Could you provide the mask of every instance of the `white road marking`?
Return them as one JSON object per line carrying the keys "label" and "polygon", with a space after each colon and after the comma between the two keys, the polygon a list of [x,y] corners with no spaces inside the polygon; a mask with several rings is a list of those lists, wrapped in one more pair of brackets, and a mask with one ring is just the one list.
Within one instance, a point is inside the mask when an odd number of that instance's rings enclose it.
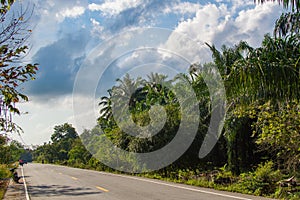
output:
{"label": "white road marking", "polygon": [[21,166],[21,170],[22,174],[24,187],[25,191],[26,200],[30,200],[30,197],[29,196],[27,187],[26,182],[24,177],[24,173],[23,166]]}

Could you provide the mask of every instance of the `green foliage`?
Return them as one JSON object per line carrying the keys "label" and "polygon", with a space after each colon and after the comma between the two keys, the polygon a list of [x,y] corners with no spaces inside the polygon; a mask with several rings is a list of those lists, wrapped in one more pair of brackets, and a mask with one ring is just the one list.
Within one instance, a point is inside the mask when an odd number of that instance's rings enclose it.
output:
{"label": "green foliage", "polygon": [[23,83],[33,79],[38,69],[36,64],[27,64],[23,65],[21,61],[22,57],[25,55],[28,48],[24,43],[30,34],[31,30],[28,30],[27,17],[26,12],[30,12],[29,10],[21,11],[17,16],[9,12],[11,6],[14,2],[14,0],[1,0],[0,19],[1,24],[0,43],[0,113],[0,131],[10,132],[15,131],[21,131],[21,128],[16,125],[12,120],[12,114],[20,114],[20,110],[16,107],[16,103],[23,101],[28,101],[28,97],[22,93],[19,86]]}
{"label": "green foliage", "polygon": [[7,186],[9,181],[8,181],[12,174],[9,170],[9,166],[8,165],[4,165],[0,164],[0,199],[4,199],[3,198],[6,191]]}
{"label": "green foliage", "polygon": [[278,107],[276,107],[269,102],[263,105],[259,106],[258,118],[256,123],[254,125],[259,133],[258,135],[257,144],[259,144],[261,149],[271,152],[276,155],[277,161],[281,161],[285,168],[294,172],[299,171],[300,167],[300,137],[299,133],[300,127],[300,106],[299,102],[295,100],[291,102],[283,104]]}
{"label": "green foliage", "polygon": [[[40,162],[49,163],[59,163],[63,164],[72,163],[78,163],[80,159],[87,154],[84,147],[80,140],[75,128],[73,128],[71,124],[65,123],[65,124],[54,126],[54,132],[51,137],[52,143],[42,145],[36,149],[33,153],[34,159]],[[79,155],[78,151],[81,151],[82,155]],[[69,162],[68,160],[71,155],[71,159]]]}
{"label": "green foliage", "polygon": [[284,188],[280,188],[276,191],[275,196],[275,198],[287,200],[299,200],[300,198],[300,194],[299,189],[297,193],[297,191],[291,192]]}
{"label": "green foliage", "polygon": [[[284,6],[286,8],[287,8],[291,7],[293,11],[295,10],[299,11],[300,7],[300,1],[298,0],[279,0],[278,2]],[[268,1],[275,1],[273,0],[254,0],[255,3],[264,3]]]}
{"label": "green foliage", "polygon": [[[242,42],[232,48],[222,47],[223,52],[221,53],[216,50],[214,46],[210,47],[213,53],[214,60],[223,76],[229,102],[236,106],[241,106],[250,104],[259,100],[264,101],[270,100],[274,102],[291,100],[300,98],[299,77],[300,67],[299,63],[300,53],[299,49],[300,45],[299,35],[289,36],[282,38],[273,38],[266,34],[261,47],[254,49],[250,47],[244,42]],[[243,51],[246,56],[243,56]]]}
{"label": "green foliage", "polygon": [[79,138],[74,141],[73,142],[71,150],[68,153],[68,165],[73,166],[77,166],[82,168],[88,163],[91,158],[91,154],[87,151],[85,147],[82,143],[80,139]]}
{"label": "green foliage", "polygon": [[[191,66],[191,75],[180,74],[172,80],[168,80],[167,76],[162,74],[152,73],[148,75],[147,80],[140,77],[133,79],[128,74],[122,79],[116,80],[119,84],[108,90],[108,96],[103,96],[99,104],[101,107],[98,122],[105,135],[118,147],[131,152],[151,152],[161,148],[170,142],[175,136],[182,121],[182,112],[191,113],[190,110],[200,109],[200,123],[194,116],[187,114],[184,119],[187,123],[183,129],[189,134],[190,124],[199,124],[199,126],[196,137],[192,145],[187,151],[173,166],[180,167],[188,165],[197,166],[199,161],[198,152],[208,128],[210,117],[210,101],[208,89],[200,72],[202,66],[196,64]],[[199,102],[195,103],[191,97],[184,96],[179,104],[178,98],[172,90],[176,89],[177,93],[185,94],[190,90],[187,85],[192,86]],[[161,122],[165,121],[163,128],[157,131],[154,136],[149,135],[154,128],[151,124],[152,121]],[[218,154],[211,154],[210,160],[218,160],[223,166],[225,156],[217,158]],[[121,130],[128,130],[134,133],[138,132],[141,137],[134,137]],[[219,155],[224,155],[225,150],[218,150]],[[159,109],[164,110],[166,116],[162,115]],[[92,146],[98,147],[100,145],[89,144],[92,150]],[[114,118],[112,118],[112,113],[114,109]],[[92,140],[95,144],[97,140]],[[218,145],[216,148],[223,147]],[[127,115],[125,118],[122,116]]]}
{"label": "green foliage", "polygon": [[0,179],[9,178],[10,178],[11,174],[8,168],[7,169],[7,165],[0,165]]}
{"label": "green foliage", "polygon": [[55,126],[54,128],[54,132],[51,137],[51,139],[53,143],[57,143],[65,140],[74,139],[78,138],[78,134],[76,133],[75,128],[73,128],[71,124],[65,123],[66,124]]}
{"label": "green foliage", "polygon": [[[213,46],[209,46],[212,51],[214,60],[223,78],[229,107],[228,108],[227,117],[225,125],[225,134],[227,141],[228,159],[229,167],[237,174],[256,164],[265,155],[265,159],[269,159],[268,156],[273,158],[282,159],[280,156],[287,152],[289,156],[283,158],[283,165],[294,168],[294,172],[299,164],[299,143],[298,132],[299,128],[298,115],[299,108],[295,106],[300,98],[300,66],[299,61],[300,57],[299,28],[299,16],[296,14],[293,19],[284,21],[285,17],[291,17],[288,15],[284,15],[278,20],[274,34],[278,32],[279,23],[286,25],[286,31],[279,37],[273,37],[266,35],[260,48],[253,48],[243,41],[231,48],[223,46],[221,53]],[[262,152],[257,154],[258,147]],[[290,110],[288,106],[294,107]]]}
{"label": "green foliage", "polygon": [[7,13],[8,11],[9,10],[10,10],[11,5],[16,1],[14,0],[1,0],[0,4],[1,2],[0,14],[2,14],[2,15]]}
{"label": "green foliage", "polygon": [[270,161],[263,164],[260,164],[254,172],[250,172],[241,174],[239,182],[234,186],[238,191],[242,191],[246,193],[258,195],[270,195],[274,194],[278,186],[278,181],[280,181],[282,177],[282,176],[279,170],[274,171],[273,166],[274,165],[272,161]]}
{"label": "green foliage", "polygon": [[284,37],[288,35],[299,35],[300,33],[300,28],[298,24],[300,23],[300,12],[292,12],[294,13],[289,12],[287,13],[282,13],[282,14],[278,20],[277,19],[274,31],[274,36],[277,37]]}
{"label": "green foliage", "polygon": [[214,178],[213,177],[213,182],[218,184],[222,184],[224,185],[228,184],[232,184],[235,180],[233,173],[228,168],[226,163],[223,167],[219,168],[218,172]]}
{"label": "green foliage", "polygon": [[7,164],[12,163],[18,161],[21,157],[23,155],[27,152],[26,151],[22,144],[16,141],[12,141],[9,143],[7,142],[7,138],[2,136],[0,136],[0,164]]}

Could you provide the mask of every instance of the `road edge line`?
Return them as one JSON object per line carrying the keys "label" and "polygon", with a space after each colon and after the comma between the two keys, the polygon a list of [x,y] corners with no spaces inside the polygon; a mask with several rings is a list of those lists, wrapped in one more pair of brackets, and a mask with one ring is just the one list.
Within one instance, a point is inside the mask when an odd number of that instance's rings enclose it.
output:
{"label": "road edge line", "polygon": [[26,200],[30,200],[30,197],[29,196],[27,187],[26,182],[24,175],[24,173],[23,166],[21,166],[22,177],[23,179],[24,188],[25,192]]}

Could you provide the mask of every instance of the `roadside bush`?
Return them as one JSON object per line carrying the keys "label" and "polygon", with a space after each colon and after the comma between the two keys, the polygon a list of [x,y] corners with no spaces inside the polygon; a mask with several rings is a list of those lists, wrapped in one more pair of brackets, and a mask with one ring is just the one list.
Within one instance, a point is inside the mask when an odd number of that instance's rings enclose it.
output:
{"label": "roadside bush", "polygon": [[0,179],[8,178],[12,175],[11,174],[9,170],[6,165],[0,165]]}
{"label": "roadside bush", "polygon": [[291,192],[289,188],[280,188],[282,187],[278,188],[278,189],[275,194],[275,198],[279,199],[288,200],[299,200],[300,198],[300,191],[298,188],[298,192],[296,191]]}
{"label": "roadside bush", "polygon": [[253,172],[244,173],[240,175],[240,179],[235,187],[238,191],[251,194],[251,193],[257,195],[265,195],[269,196],[270,195],[274,195],[278,186],[278,181],[282,179],[282,175],[279,170],[274,171],[273,167],[273,163],[274,162],[270,161],[263,164],[259,164],[259,165],[255,171]]}
{"label": "roadside bush", "polygon": [[213,182],[217,184],[228,185],[228,184],[232,184],[235,180],[236,179],[233,174],[232,172],[227,169],[227,164],[225,165],[219,169],[217,174],[213,177]]}

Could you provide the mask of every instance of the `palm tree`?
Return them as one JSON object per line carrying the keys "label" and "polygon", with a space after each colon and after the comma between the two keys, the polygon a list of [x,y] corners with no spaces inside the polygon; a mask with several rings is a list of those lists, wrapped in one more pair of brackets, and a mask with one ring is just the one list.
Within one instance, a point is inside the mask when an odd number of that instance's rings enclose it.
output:
{"label": "palm tree", "polygon": [[101,100],[99,104],[98,105],[103,107],[100,110],[100,117],[102,117],[106,119],[110,119],[112,116],[112,102],[110,97],[104,96],[100,98],[102,99]]}
{"label": "palm tree", "polygon": [[282,38],[288,35],[292,36],[297,35],[299,36],[300,32],[300,25],[299,27],[300,21],[300,12],[290,12],[286,13],[283,13],[277,21],[276,20],[275,26],[274,33],[273,33],[275,37]]}
{"label": "palm tree", "polygon": [[141,77],[136,78],[136,80],[132,79],[129,74],[126,74],[124,78],[123,79],[119,79],[115,80],[120,84],[118,85],[113,87],[112,90],[112,99],[115,107],[116,106],[121,106],[120,109],[124,106],[124,103],[128,105],[130,109],[134,109],[137,102],[142,98],[140,94],[142,86],[142,82],[143,82]]}
{"label": "palm tree", "polygon": [[[281,17],[276,21],[276,23],[274,31],[274,36],[281,37],[283,37],[291,33],[298,34],[299,36],[300,30],[299,32],[300,16],[300,12],[299,14],[300,6],[300,0],[278,0],[279,4],[282,4],[287,10],[290,6],[292,8],[292,12],[282,13]],[[255,3],[263,3],[271,0],[254,0]]]}
{"label": "palm tree", "polygon": [[249,46],[244,41],[232,48],[222,47],[223,52],[221,54],[214,46],[210,46],[213,53],[214,61],[223,77],[227,91],[227,96],[232,104],[237,104],[246,105],[249,103],[259,100],[267,101],[270,100],[274,102],[283,101],[300,98],[299,77],[300,72],[299,61],[300,56],[299,49],[299,37],[272,38],[271,36],[267,35],[263,41],[261,48],[254,49]]}
{"label": "palm tree", "polygon": [[151,106],[153,104],[158,103],[163,105],[167,104],[170,100],[170,94],[171,90],[170,89],[172,82],[172,80],[167,81],[168,76],[166,75],[155,73],[152,72],[151,74],[147,76],[148,80],[144,82],[144,90],[147,94],[147,106]]}
{"label": "palm tree", "polygon": [[[300,0],[278,0],[279,4],[282,4],[285,8],[289,8],[287,7],[291,6],[293,10],[297,9],[295,10],[299,11],[300,5]],[[255,3],[264,3],[268,1],[273,1],[274,3],[274,0],[254,0]]]}
{"label": "palm tree", "polygon": [[[223,47],[221,52],[217,50],[214,46],[210,46],[213,53],[214,60],[224,80],[227,96],[228,104],[227,119],[227,123],[225,127],[225,135],[229,146],[228,151],[229,164],[235,172],[239,173],[240,158],[244,158],[245,152],[251,152],[246,146],[254,147],[254,141],[252,141],[250,136],[252,135],[251,128],[258,115],[261,106],[268,102],[276,109],[281,107],[284,104],[300,98],[300,66],[299,62],[300,58],[300,53],[299,48],[300,44],[299,35],[291,35],[291,34],[281,38],[277,38],[266,35],[260,48],[255,49],[249,46],[245,43],[241,43],[231,48]],[[244,140],[249,136],[249,141]],[[242,163],[247,163],[247,159],[246,161]]]}

